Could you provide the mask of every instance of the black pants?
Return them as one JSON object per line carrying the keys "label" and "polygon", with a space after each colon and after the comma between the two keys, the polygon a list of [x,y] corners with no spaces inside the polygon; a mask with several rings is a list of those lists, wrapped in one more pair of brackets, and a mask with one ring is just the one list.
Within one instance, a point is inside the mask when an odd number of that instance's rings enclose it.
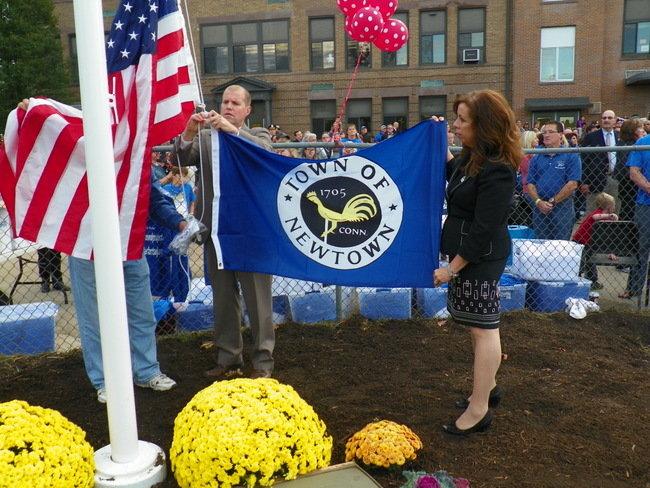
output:
{"label": "black pants", "polygon": [[61,267],[61,255],[60,253],[49,248],[38,249],[38,269],[41,280],[45,283],[50,283],[50,281],[54,284],[63,282]]}
{"label": "black pants", "polygon": [[598,281],[598,272],[596,264],[589,262],[594,252],[588,244],[584,246],[582,254],[579,274],[594,283]]}

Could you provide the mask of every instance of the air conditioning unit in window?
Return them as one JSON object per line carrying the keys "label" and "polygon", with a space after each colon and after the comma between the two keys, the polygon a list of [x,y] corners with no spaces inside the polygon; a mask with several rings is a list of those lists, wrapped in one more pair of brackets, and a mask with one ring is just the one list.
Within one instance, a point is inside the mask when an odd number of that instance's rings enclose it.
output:
{"label": "air conditioning unit in window", "polygon": [[476,48],[466,48],[468,49],[463,49],[462,54],[462,59],[463,63],[478,63],[480,60],[480,49]]}

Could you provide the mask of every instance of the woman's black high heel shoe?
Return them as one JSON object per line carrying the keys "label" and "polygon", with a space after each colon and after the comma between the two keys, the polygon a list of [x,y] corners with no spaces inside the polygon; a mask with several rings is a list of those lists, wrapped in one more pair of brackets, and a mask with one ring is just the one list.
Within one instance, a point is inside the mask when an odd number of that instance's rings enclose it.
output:
{"label": "woman's black high heel shoe", "polygon": [[490,426],[493,419],[493,415],[491,410],[488,410],[486,414],[478,423],[471,427],[467,429],[459,429],[456,425],[454,420],[451,424],[446,424],[442,426],[443,431],[447,433],[452,435],[463,436],[467,436],[474,433],[486,431]]}
{"label": "woman's black high heel shoe", "polygon": [[[497,384],[491,391],[489,397],[489,402],[488,404],[490,408],[494,408],[498,406],[502,398],[503,391]],[[460,409],[464,410],[468,408],[469,404],[469,400],[465,398],[455,402],[455,406]]]}

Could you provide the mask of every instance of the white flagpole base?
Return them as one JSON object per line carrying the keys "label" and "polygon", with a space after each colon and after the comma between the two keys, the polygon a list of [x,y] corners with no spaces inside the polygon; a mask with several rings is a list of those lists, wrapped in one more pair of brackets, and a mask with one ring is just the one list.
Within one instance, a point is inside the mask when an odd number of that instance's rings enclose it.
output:
{"label": "white flagpole base", "polygon": [[143,441],[138,441],[138,455],[134,461],[126,463],[116,463],[111,458],[111,445],[106,446],[96,451],[94,457],[96,469],[95,476],[95,488],[149,488],[164,481],[166,477],[166,458],[163,450],[154,444]]}

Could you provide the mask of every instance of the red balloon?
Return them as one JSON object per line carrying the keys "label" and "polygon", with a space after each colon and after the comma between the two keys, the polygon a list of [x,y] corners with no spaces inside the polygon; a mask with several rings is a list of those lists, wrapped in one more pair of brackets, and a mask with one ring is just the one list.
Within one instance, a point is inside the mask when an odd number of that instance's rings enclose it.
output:
{"label": "red balloon", "polygon": [[398,0],[367,0],[367,6],[373,7],[379,10],[384,20],[387,21],[396,11],[398,7]]}
{"label": "red balloon", "polygon": [[339,9],[346,17],[354,15],[359,9],[367,5],[367,0],[337,0],[337,5]]}
{"label": "red balloon", "polygon": [[379,35],[384,25],[384,21],[383,18],[378,10],[370,7],[363,7],[357,11],[351,19],[346,24],[346,30],[349,36],[353,39],[360,42],[371,42]]}
{"label": "red balloon", "polygon": [[381,32],[373,42],[381,51],[388,52],[397,51],[407,43],[409,36],[409,32],[407,26],[401,21],[397,19],[390,19],[385,22]]}

